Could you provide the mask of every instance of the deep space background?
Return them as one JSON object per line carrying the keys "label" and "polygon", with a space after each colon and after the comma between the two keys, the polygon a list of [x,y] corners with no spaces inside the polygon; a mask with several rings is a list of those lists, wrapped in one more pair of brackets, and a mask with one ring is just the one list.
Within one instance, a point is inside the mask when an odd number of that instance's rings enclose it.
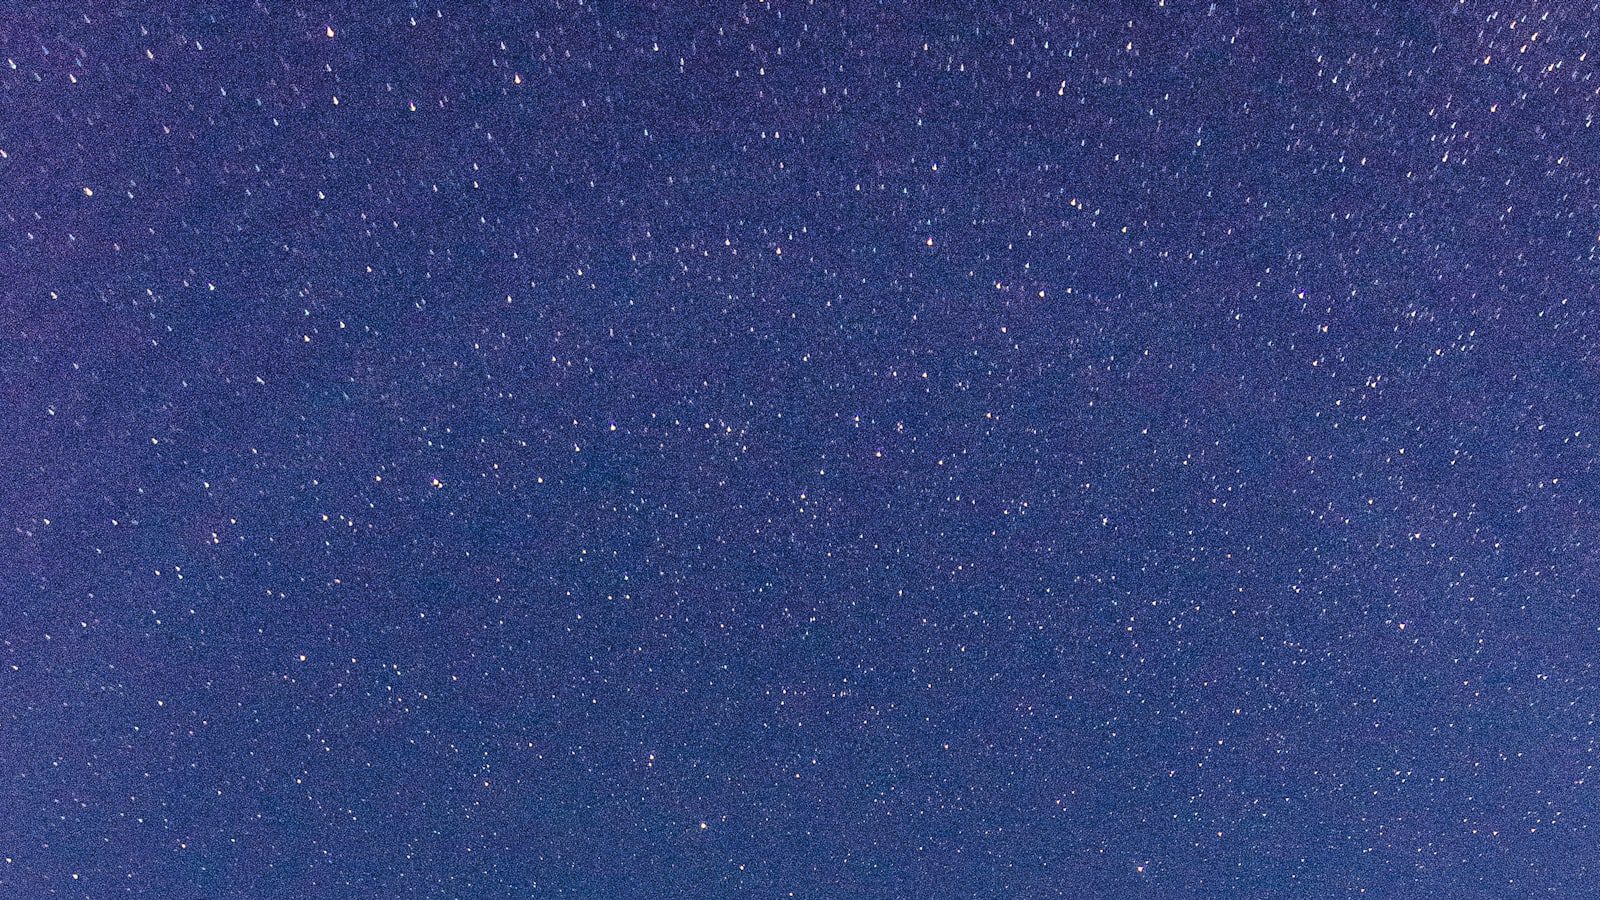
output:
{"label": "deep space background", "polygon": [[0,898],[641,898],[1600,897],[1600,615],[1596,614],[1600,257],[1600,9],[1588,2],[816,2],[232,2],[8,3],[0,19]]}

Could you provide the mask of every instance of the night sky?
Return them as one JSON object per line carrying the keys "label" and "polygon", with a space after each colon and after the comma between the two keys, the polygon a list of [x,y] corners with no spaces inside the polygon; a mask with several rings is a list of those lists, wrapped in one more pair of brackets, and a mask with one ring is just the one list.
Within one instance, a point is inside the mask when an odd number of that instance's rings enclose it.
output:
{"label": "night sky", "polygon": [[18,898],[1575,898],[1600,896],[1600,517],[1600,186],[1600,9],[1587,2],[898,2],[158,3],[14,3],[0,14],[0,898]]}

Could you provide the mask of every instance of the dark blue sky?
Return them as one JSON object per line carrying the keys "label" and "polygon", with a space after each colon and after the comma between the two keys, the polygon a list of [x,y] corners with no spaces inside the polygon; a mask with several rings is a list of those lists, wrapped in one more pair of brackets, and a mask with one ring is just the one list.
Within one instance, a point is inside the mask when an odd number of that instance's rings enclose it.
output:
{"label": "dark blue sky", "polygon": [[1118,3],[261,3],[18,3],[0,15],[0,898],[1572,898],[1594,895],[1600,839],[1596,474],[1600,9],[1586,2]]}

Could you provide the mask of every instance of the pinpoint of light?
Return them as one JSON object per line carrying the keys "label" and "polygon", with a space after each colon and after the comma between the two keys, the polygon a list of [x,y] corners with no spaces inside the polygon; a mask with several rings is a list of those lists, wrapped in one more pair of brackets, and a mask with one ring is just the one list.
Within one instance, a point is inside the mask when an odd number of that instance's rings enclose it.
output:
{"label": "pinpoint of light", "polygon": [[331,25],[327,25],[325,33],[327,38],[331,39],[335,37],[336,35],[335,29]]}

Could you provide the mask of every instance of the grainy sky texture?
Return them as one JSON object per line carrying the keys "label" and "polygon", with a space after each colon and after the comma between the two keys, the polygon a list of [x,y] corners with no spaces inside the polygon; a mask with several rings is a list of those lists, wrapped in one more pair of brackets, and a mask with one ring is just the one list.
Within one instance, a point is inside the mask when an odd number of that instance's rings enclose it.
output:
{"label": "grainy sky texture", "polygon": [[1600,854],[1600,629],[1596,629],[1600,100],[1600,10],[1587,2],[603,3],[15,3],[0,13],[0,898],[1498,898],[1595,896]]}

